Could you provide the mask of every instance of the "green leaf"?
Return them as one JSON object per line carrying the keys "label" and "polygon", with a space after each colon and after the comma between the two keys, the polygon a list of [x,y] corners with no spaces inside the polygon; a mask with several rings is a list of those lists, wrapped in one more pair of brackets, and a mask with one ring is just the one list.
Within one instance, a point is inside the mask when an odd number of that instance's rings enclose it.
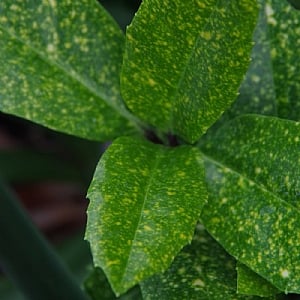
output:
{"label": "green leaf", "polygon": [[143,282],[141,285],[142,293],[145,300],[171,300],[194,299],[213,300],[258,299],[262,299],[257,297],[249,297],[236,294],[236,281],[235,260],[214,240],[211,237],[199,223],[191,245],[185,247],[175,259],[170,268],[163,275],[156,275]]}
{"label": "green leaf", "polygon": [[89,296],[93,300],[113,300],[117,299],[122,300],[136,300],[143,299],[140,290],[138,286],[135,287],[125,294],[120,297],[116,297],[103,271],[99,268],[94,268],[87,279],[85,280],[84,284],[85,290]]}
{"label": "green leaf", "polygon": [[108,300],[117,299],[114,294],[105,275],[101,269],[99,268],[94,268],[87,278],[86,279],[84,283],[84,288],[87,293],[92,300],[96,300],[99,299],[104,300]]}
{"label": "green leaf", "polygon": [[300,97],[300,63],[299,59],[300,53],[300,31],[296,29],[299,27],[300,20],[300,16],[299,12],[294,10],[286,1],[268,0],[260,0],[260,15],[254,36],[255,45],[252,52],[252,60],[244,81],[240,89],[240,94],[233,106],[228,112],[231,117],[245,113],[258,113],[268,115],[273,115],[295,120],[300,120],[300,105],[298,100]]}
{"label": "green leaf", "polygon": [[244,114],[252,113],[266,115],[277,116],[277,102],[276,97],[272,62],[271,55],[271,42],[268,33],[268,27],[266,18],[264,5],[260,5],[260,11],[258,20],[253,39],[255,43],[251,55],[251,62],[245,77],[239,89],[239,94],[236,100],[233,104],[212,127],[208,129],[205,139],[212,139],[215,131],[231,119]]}
{"label": "green leaf", "polygon": [[267,22],[265,14],[265,7],[260,5],[260,12],[257,25],[254,34],[254,41],[255,43],[251,55],[251,62],[245,78],[239,90],[239,96],[232,106],[225,114],[232,118],[239,115],[247,113],[254,113],[277,116],[277,108],[275,88],[273,73],[273,69],[271,57],[271,40],[269,39]]}
{"label": "green leaf", "polygon": [[113,20],[96,1],[86,0],[35,1],[31,0],[13,2],[6,0],[0,2],[0,111],[16,115],[36,122],[56,130],[94,140],[107,140],[129,130],[131,126],[126,118],[130,119],[120,96],[119,75],[121,65],[124,40],[123,34]]}
{"label": "green leaf", "polygon": [[239,294],[250,295],[256,295],[262,297],[267,297],[275,295],[279,293],[280,293],[280,291],[267,281],[263,278],[244,265],[238,262],[237,265],[237,273],[238,277],[237,282],[237,291]]}
{"label": "green leaf", "polygon": [[249,57],[252,46],[252,36],[257,17],[257,9],[256,2],[248,0],[238,1],[223,1],[209,0],[205,1],[157,0],[144,0],[132,23],[127,29],[124,61],[121,76],[121,86],[122,94],[127,105],[138,117],[164,131],[170,131],[181,136],[189,142],[193,143],[214,123],[236,98],[238,89],[249,64]]}
{"label": "green leaf", "polygon": [[299,58],[300,54],[300,32],[299,28],[300,24],[300,16],[299,12],[289,5],[287,1],[267,0],[261,0],[268,25],[267,32],[270,44],[272,68],[273,72],[278,109],[278,115],[281,117],[296,120],[300,120],[300,62]]}
{"label": "green leaf", "polygon": [[300,120],[300,105],[298,100],[300,97],[300,72],[299,57],[300,55],[299,46],[296,46],[300,39],[298,25],[300,21],[300,17],[299,13],[290,7],[286,1],[273,1],[259,0],[260,12],[258,22],[254,34],[254,40],[255,44],[252,50],[251,58],[251,62],[245,78],[240,88],[238,98],[217,123],[213,130],[221,126],[228,120],[240,115],[248,113],[254,113],[266,115],[278,116],[295,120]]}
{"label": "green leaf", "polygon": [[182,247],[191,241],[195,225],[207,197],[205,188],[203,162],[198,149],[188,146],[169,148],[131,137],[124,137],[116,140],[105,153],[101,159],[88,192],[88,196],[90,200],[86,238],[90,241],[95,265],[103,269],[113,289],[117,295],[123,293],[137,283],[154,274],[165,270]]}
{"label": "green leaf", "polygon": [[300,242],[300,215],[299,211],[300,183],[300,142],[299,133],[300,123],[269,117],[249,115],[234,120],[217,131],[215,138],[203,145],[202,149],[206,154],[205,160],[207,183],[209,194],[209,200],[201,216],[202,221],[207,229],[223,246],[229,253],[282,291],[300,293],[300,256],[299,252]]}

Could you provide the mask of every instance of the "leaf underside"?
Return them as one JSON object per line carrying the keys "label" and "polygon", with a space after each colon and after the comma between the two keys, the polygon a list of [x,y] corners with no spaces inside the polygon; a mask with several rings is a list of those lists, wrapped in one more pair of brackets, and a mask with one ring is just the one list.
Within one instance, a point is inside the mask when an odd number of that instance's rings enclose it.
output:
{"label": "leaf underside", "polygon": [[20,116],[56,130],[94,140],[106,140],[115,137],[131,128],[129,121],[124,118],[126,111],[120,95],[119,78],[124,41],[124,36],[116,24],[98,3],[89,0],[75,1],[66,0],[56,1],[39,1],[28,0],[15,2],[0,1],[0,111]]}
{"label": "leaf underside", "polygon": [[121,294],[137,283],[155,273],[164,271],[168,267],[175,256],[192,238],[195,225],[200,215],[201,210],[206,201],[206,190],[204,182],[204,172],[202,159],[198,149],[188,146],[182,146],[174,148],[168,148],[161,145],[156,145],[140,139],[128,137],[124,137],[116,140],[105,153],[100,161],[88,192],[90,203],[88,211],[88,222],[86,236],[91,245],[95,265],[103,269],[116,294]]}
{"label": "leaf underside", "polygon": [[299,133],[300,123],[269,117],[249,115],[234,120],[218,130],[213,139],[201,148],[204,153],[209,200],[203,211],[201,218],[206,228],[224,247],[231,254],[248,267],[270,282],[280,290],[285,292],[300,293],[300,269],[299,265],[300,257],[299,251],[300,243],[300,219],[299,208],[300,186],[300,140]]}
{"label": "leaf underside", "polygon": [[143,120],[166,132],[171,132],[180,136],[190,143],[197,141],[200,137],[220,116],[236,98],[238,89],[249,64],[249,58],[252,45],[252,36],[257,17],[257,7],[255,2],[249,0],[235,1],[198,0],[194,1],[168,0],[164,1],[152,0],[145,0],[127,30],[124,59],[121,77],[121,90],[125,101],[131,111]]}

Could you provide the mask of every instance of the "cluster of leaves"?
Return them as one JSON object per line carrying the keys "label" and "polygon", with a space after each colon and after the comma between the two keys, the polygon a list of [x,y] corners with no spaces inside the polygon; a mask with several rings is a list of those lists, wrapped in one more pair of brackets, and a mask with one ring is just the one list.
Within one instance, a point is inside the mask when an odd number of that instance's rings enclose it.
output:
{"label": "cluster of leaves", "polygon": [[[125,37],[114,21],[102,7],[90,0],[73,1],[69,0],[40,2],[27,0],[18,2],[0,1],[0,59],[3,66],[0,72],[0,110],[35,121],[56,130],[93,140],[113,141],[99,162],[88,192],[90,202],[86,235],[91,245],[95,266],[103,269],[115,294],[120,295],[139,283],[143,299],[254,299],[258,296],[273,300],[282,297],[282,293],[300,293],[300,230],[299,200],[300,194],[300,122],[300,58],[300,13],[286,2],[274,0],[215,1],[144,0],[127,31]],[[87,288],[96,300],[99,269],[87,282]]]}

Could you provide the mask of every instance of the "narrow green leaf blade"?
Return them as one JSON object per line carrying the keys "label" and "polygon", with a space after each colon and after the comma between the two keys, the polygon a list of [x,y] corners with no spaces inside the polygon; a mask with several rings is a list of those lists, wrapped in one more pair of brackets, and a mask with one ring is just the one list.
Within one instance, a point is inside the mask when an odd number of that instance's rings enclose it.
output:
{"label": "narrow green leaf blade", "polygon": [[217,131],[215,138],[202,147],[206,155],[205,162],[209,195],[209,200],[203,211],[201,218],[207,229],[224,247],[231,254],[244,264],[277,287],[280,291],[300,293],[300,256],[299,252],[300,242],[300,217],[299,208],[300,186],[300,142],[299,133],[300,123],[275,118],[249,115],[236,119]]}
{"label": "narrow green leaf blade", "polygon": [[273,296],[280,293],[280,291],[275,287],[263,278],[244,265],[239,262],[237,264],[237,291],[239,294],[248,295],[256,295],[260,297],[266,297]]}
{"label": "narrow green leaf blade", "polygon": [[121,31],[112,19],[96,1],[86,0],[36,1],[30,0],[13,2],[6,0],[0,2],[0,111],[26,118],[56,130],[94,140],[109,140],[132,127],[124,117],[129,118],[120,95],[119,80],[119,75],[122,59],[124,37]]}
{"label": "narrow green leaf blade", "polygon": [[125,52],[121,78],[121,86],[122,94],[127,105],[138,117],[164,131],[170,131],[181,136],[189,142],[194,143],[211,126],[236,98],[238,89],[249,64],[249,58],[252,45],[252,37],[257,17],[258,10],[255,1],[246,0],[240,1],[223,1],[209,0],[205,1],[157,0],[144,0],[132,23],[127,30]]}
{"label": "narrow green leaf blade", "polygon": [[13,194],[5,184],[0,181],[0,261],[4,271],[28,300],[51,300],[55,299],[68,300],[87,300],[86,296],[81,290],[73,276],[51,246],[44,238],[33,224]]}
{"label": "narrow green leaf blade", "polygon": [[141,285],[142,293],[145,300],[171,300],[194,299],[213,300],[262,299],[258,297],[239,295],[236,292],[236,274],[235,267],[236,261],[204,230],[203,226],[199,224],[196,231],[192,244],[185,247],[175,259],[170,268],[163,275],[156,275],[143,282]]}
{"label": "narrow green leaf blade", "polygon": [[90,242],[95,264],[103,269],[116,294],[121,294],[137,283],[155,273],[164,271],[182,247],[191,241],[195,225],[206,199],[206,190],[204,180],[204,172],[202,159],[198,149],[188,146],[182,146],[174,148],[168,148],[161,145],[156,145],[136,138],[124,137],[116,140],[105,153],[101,159],[88,192],[88,196],[91,202],[88,211],[88,221],[86,237]]}

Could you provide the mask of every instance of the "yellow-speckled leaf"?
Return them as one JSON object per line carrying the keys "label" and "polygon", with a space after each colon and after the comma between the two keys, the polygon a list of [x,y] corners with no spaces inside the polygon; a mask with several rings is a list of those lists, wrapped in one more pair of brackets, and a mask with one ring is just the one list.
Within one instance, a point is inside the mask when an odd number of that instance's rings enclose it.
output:
{"label": "yellow-speckled leaf", "polygon": [[223,126],[227,121],[243,114],[247,114],[252,113],[266,115],[277,116],[277,105],[275,89],[273,69],[271,57],[271,42],[268,35],[268,27],[264,7],[260,5],[260,12],[253,39],[255,43],[251,55],[251,62],[247,72],[239,90],[239,94],[236,100],[233,104],[209,130],[205,136],[205,139],[213,138],[215,130],[221,126]]}
{"label": "yellow-speckled leaf", "polygon": [[256,295],[260,297],[266,297],[273,296],[279,293],[280,293],[280,291],[270,283],[266,280],[241,263],[237,261],[237,292],[242,295]]}
{"label": "yellow-speckled leaf", "polygon": [[236,98],[239,86],[248,67],[251,48],[253,31],[256,23],[258,11],[256,1],[250,0],[237,1],[195,0],[184,1],[180,0],[144,0],[132,23],[127,29],[124,61],[121,76],[121,91],[127,105],[138,117],[164,131],[169,131],[179,135],[189,142],[194,142],[211,126]]}
{"label": "yellow-speckled leaf", "polygon": [[119,88],[119,73],[121,65],[124,39],[122,32],[112,19],[96,1],[90,0],[62,0],[40,1],[28,0],[20,1],[0,0],[0,110],[5,112],[26,118],[56,130],[95,140],[105,140],[117,136],[123,131],[127,131],[131,126],[126,118],[130,118],[123,105]]}
{"label": "yellow-speckled leaf", "polygon": [[230,109],[226,112],[221,124],[227,119],[246,113],[253,113],[283,117],[289,119],[296,120],[300,120],[300,32],[298,29],[300,25],[300,13],[291,7],[287,1],[267,0],[259,0],[260,12],[258,23],[254,35],[254,40],[255,44],[252,50],[251,59],[251,63],[244,80],[239,90],[240,94],[235,102]]}
{"label": "yellow-speckled leaf", "polygon": [[124,137],[116,140],[103,155],[97,168],[88,193],[90,204],[88,211],[88,222],[86,236],[91,245],[95,265],[103,269],[112,287],[116,294],[121,294],[137,283],[158,272],[162,272],[168,267],[179,250],[192,239],[194,228],[206,199],[206,190],[204,182],[204,171],[202,158],[198,149],[188,146],[169,148],[142,140],[128,137]]}
{"label": "yellow-speckled leaf", "polygon": [[278,115],[285,118],[300,121],[300,58],[300,13],[291,6],[287,1],[267,0],[260,0],[265,16],[266,21],[268,25],[266,29],[270,47],[270,55],[272,68],[268,71],[273,73],[275,89],[277,103]]}
{"label": "yellow-speckled leaf", "polygon": [[[175,259],[171,266],[164,274],[154,276],[145,281],[141,284],[142,292],[144,300],[195,300],[199,299],[204,300],[259,300],[264,298],[241,295],[236,294],[236,288],[237,280],[235,267],[236,263],[235,259],[228,254],[204,229],[202,225],[198,225],[191,245],[186,246]],[[274,298],[266,298],[269,299],[276,299]]]}
{"label": "yellow-speckled leaf", "polygon": [[254,34],[254,39],[255,43],[251,55],[251,62],[248,70],[239,90],[239,96],[232,106],[225,114],[231,118],[235,117],[235,116],[247,113],[254,113],[277,116],[277,109],[275,89],[273,69],[271,57],[271,42],[268,35],[268,27],[264,7],[261,6],[258,22]]}
{"label": "yellow-speckled leaf", "polygon": [[205,163],[209,200],[203,211],[201,218],[206,228],[224,247],[231,254],[244,264],[277,287],[280,291],[300,293],[300,214],[299,210],[300,184],[300,123],[275,118],[252,115],[247,115],[234,120],[218,130],[212,140],[206,142],[202,149],[205,154]]}

